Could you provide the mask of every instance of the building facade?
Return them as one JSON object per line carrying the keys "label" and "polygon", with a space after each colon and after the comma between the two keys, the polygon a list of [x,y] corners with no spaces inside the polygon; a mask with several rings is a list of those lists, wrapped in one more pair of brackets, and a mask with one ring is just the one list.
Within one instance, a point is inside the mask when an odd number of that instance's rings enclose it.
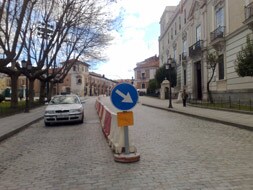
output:
{"label": "building facade", "polygon": [[[239,77],[235,70],[235,65],[238,53],[245,44],[248,34],[252,39],[252,31],[251,27],[252,23],[253,7],[251,0],[240,1],[236,0],[181,0],[178,6],[166,8],[161,18],[160,25],[161,30],[159,40],[160,66],[165,63],[170,56],[176,62],[177,70],[177,87],[174,89],[177,91],[185,89],[189,92],[192,99],[203,100],[207,100],[207,82],[211,79],[212,73],[208,66],[207,55],[214,52],[218,54],[219,60],[210,84],[210,90],[215,98],[234,99],[249,100],[253,95],[253,77]],[[170,15],[169,20],[165,15]]]}
{"label": "building facade", "polygon": [[[98,74],[93,72],[89,72],[89,66],[87,63],[80,61],[75,61],[75,62],[64,79],[62,83],[58,83],[54,84],[53,88],[52,95],[63,94],[68,94],[72,93],[76,94],[80,96],[91,96],[106,95],[110,95],[112,88],[117,85],[117,82],[107,78],[103,75]],[[0,74],[0,93],[3,93],[7,88],[10,89],[11,87],[11,78],[4,74]],[[25,97],[26,85],[26,76],[21,75],[18,80],[18,88],[19,92],[21,92],[23,97]],[[34,82],[34,96],[39,98],[40,92],[40,81],[36,79]]]}
{"label": "building facade", "polygon": [[80,61],[75,61],[75,62],[65,78],[63,82],[64,83],[55,84],[53,93],[55,94],[68,93],[72,93],[77,94],[80,96],[89,96],[102,95],[100,94],[106,95],[110,95],[110,93],[112,89],[117,83],[118,82],[108,79],[103,75],[98,74],[93,72],[89,72],[89,67],[90,65],[84,62]]}
{"label": "building facade", "polygon": [[146,93],[149,84],[149,80],[153,79],[155,78],[155,74],[157,70],[159,67],[159,59],[156,55],[146,59],[143,61],[136,64],[136,68],[134,68],[135,77],[134,84],[134,85],[140,93],[141,92]]}

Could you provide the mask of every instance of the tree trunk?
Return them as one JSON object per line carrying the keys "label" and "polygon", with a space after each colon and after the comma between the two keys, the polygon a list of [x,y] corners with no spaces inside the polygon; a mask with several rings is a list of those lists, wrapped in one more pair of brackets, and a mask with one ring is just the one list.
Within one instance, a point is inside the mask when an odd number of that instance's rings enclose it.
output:
{"label": "tree trunk", "polygon": [[44,102],[46,95],[46,89],[45,91],[46,87],[46,82],[41,80],[40,83],[40,93],[39,102],[42,104],[44,104]]}
{"label": "tree trunk", "polygon": [[213,100],[212,94],[210,90],[210,84],[213,78],[215,70],[215,66],[212,70],[212,74],[211,77],[207,83],[207,87],[208,99],[212,105],[214,103]]}
{"label": "tree trunk", "polygon": [[54,83],[50,82],[49,83],[49,88],[48,92],[49,92],[47,96],[47,97],[50,102],[52,95],[54,85]]}
{"label": "tree trunk", "polygon": [[17,108],[18,106],[18,80],[19,74],[17,75],[18,74],[13,74],[9,77],[11,77],[11,108]]}
{"label": "tree trunk", "polygon": [[208,99],[211,104],[213,104],[213,99],[212,94],[210,90],[210,84],[211,80],[209,80],[207,84],[207,87]]}
{"label": "tree trunk", "polygon": [[34,100],[34,81],[35,79],[34,78],[30,78],[29,81],[29,95],[28,93],[29,99],[29,103],[30,105],[33,104]]}

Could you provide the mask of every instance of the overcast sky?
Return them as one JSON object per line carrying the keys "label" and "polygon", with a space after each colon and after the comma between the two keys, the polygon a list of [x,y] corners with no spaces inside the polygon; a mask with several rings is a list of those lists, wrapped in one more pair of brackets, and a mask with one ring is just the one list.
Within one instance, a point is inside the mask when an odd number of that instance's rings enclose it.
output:
{"label": "overcast sky", "polygon": [[136,63],[140,62],[148,58],[158,54],[158,38],[160,34],[160,27],[159,22],[163,12],[166,6],[177,6],[180,0],[119,0],[115,6],[114,10],[123,10],[124,16],[121,30],[118,32],[115,31],[114,36],[115,38],[111,45],[106,52],[109,59],[108,61],[100,65],[93,71],[100,74],[104,74],[106,78],[113,79],[130,79],[134,77],[134,73],[133,69],[136,67]]}

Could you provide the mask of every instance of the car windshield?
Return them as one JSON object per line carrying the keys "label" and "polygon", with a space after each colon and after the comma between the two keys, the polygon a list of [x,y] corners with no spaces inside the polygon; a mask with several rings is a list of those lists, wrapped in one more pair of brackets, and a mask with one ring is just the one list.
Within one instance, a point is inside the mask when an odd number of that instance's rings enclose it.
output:
{"label": "car windshield", "polygon": [[78,98],[74,96],[56,96],[55,98],[54,96],[50,102],[50,104],[80,104],[80,102]]}

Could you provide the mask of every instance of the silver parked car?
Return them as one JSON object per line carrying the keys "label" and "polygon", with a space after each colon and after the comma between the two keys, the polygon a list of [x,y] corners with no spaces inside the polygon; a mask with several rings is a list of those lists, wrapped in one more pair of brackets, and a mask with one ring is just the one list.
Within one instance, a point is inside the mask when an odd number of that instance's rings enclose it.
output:
{"label": "silver parked car", "polygon": [[49,126],[50,124],[59,123],[72,122],[76,122],[83,123],[84,119],[84,110],[83,105],[80,99],[77,95],[71,95],[73,94],[69,95],[58,95],[54,96],[48,104],[45,110],[44,119],[45,126]]}

